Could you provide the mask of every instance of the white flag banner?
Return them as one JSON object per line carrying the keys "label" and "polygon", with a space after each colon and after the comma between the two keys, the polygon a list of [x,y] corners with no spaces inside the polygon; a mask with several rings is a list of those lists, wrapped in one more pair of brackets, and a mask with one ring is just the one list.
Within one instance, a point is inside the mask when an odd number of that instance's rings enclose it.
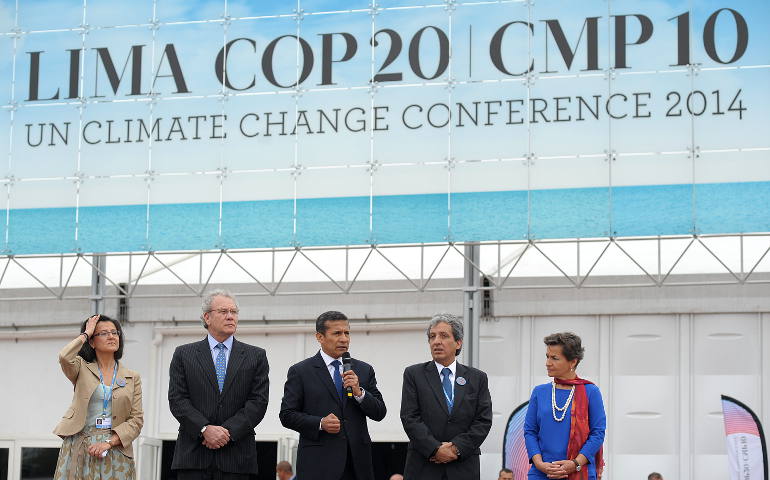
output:
{"label": "white flag banner", "polygon": [[730,397],[722,395],[722,402],[730,476],[730,480],[768,480],[768,464],[765,440],[760,420],[751,409],[741,402]]}

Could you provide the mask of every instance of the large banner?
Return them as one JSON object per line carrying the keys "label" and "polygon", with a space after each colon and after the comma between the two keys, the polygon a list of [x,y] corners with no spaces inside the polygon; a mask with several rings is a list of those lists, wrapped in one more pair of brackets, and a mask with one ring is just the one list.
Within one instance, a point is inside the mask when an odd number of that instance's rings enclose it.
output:
{"label": "large banner", "polygon": [[395,0],[299,0],[292,2],[225,0],[0,0],[0,153],[0,185],[4,212],[0,250],[4,254],[199,249],[755,232],[770,230],[770,3],[754,1],[530,0],[519,1]]}

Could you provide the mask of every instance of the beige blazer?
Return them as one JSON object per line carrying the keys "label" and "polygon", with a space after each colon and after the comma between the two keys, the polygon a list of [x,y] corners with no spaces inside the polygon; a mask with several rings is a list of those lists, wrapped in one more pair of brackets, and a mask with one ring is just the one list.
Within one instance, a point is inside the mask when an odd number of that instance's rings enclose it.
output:
{"label": "beige blazer", "polygon": [[[89,363],[77,354],[83,344],[83,336],[79,336],[64,347],[59,353],[59,360],[63,373],[74,384],[74,393],[72,403],[53,432],[61,437],[74,435],[84,428],[89,400],[100,383],[98,367],[95,362]],[[141,381],[138,373],[119,364],[112,400],[113,430],[121,440],[120,451],[129,457],[133,457],[132,441],[139,436],[143,423]]]}

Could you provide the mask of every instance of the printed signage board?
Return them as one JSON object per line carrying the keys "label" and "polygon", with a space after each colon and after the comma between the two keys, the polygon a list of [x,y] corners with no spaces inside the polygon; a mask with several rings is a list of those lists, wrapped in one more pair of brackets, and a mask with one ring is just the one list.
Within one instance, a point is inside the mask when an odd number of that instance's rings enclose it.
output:
{"label": "printed signage board", "polygon": [[5,212],[2,251],[6,254],[180,250],[269,247],[758,232],[770,231],[770,3],[753,1],[709,2],[612,0],[573,2],[562,0],[514,1],[396,0],[213,1],[0,0],[0,152],[8,153],[0,172]]}

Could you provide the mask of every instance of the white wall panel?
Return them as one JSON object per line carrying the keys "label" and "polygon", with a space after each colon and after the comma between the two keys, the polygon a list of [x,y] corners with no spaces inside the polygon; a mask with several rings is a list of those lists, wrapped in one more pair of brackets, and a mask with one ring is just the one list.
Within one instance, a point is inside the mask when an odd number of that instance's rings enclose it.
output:
{"label": "white wall panel", "polygon": [[613,391],[603,390],[605,404],[614,406],[612,452],[619,454],[663,455],[679,452],[677,429],[678,422],[677,385],[677,377],[653,376],[619,377],[613,379]]}
{"label": "white wall panel", "polygon": [[[605,392],[608,413],[612,410],[608,450],[613,454],[626,458],[630,455],[638,455],[643,464],[650,461],[644,469],[651,469],[660,458],[679,453],[678,421],[679,417],[679,376],[678,321],[676,315],[621,315],[612,317],[612,358],[610,362],[612,375],[612,389]],[[613,461],[612,470],[619,474],[615,469],[618,463]]]}
{"label": "white wall panel", "polygon": [[[34,346],[27,342],[18,342],[8,341],[0,342],[0,355],[3,363],[13,374],[5,375],[3,381],[2,410],[1,433],[16,433],[26,437],[32,434],[41,434],[47,437],[57,438],[50,434],[69,406],[73,396],[73,384],[62,374],[57,358],[58,351],[70,340],[47,339],[35,342]],[[71,338],[78,334],[73,333]]]}
{"label": "white wall panel", "polygon": [[761,405],[762,379],[760,375],[762,358],[759,315],[754,314],[693,315],[693,351],[692,358],[693,384],[693,474],[708,479],[721,479],[727,476],[723,419],[721,413],[720,395],[725,394],[735,397],[755,409]]}
{"label": "white wall panel", "polygon": [[717,375],[746,374],[758,374],[761,366],[760,333],[758,315],[746,314],[716,314],[712,315],[694,315],[694,356],[693,371],[697,374]]}
{"label": "white wall panel", "polygon": [[677,476],[673,472],[677,471],[682,460],[678,454],[658,455],[632,454],[621,454],[613,456],[606,460],[608,473],[607,480],[611,479],[626,480],[645,480],[648,474],[654,471],[661,473],[665,479],[672,479],[676,480]]}
{"label": "white wall panel", "polygon": [[613,349],[612,368],[614,375],[632,376],[637,375],[676,375],[678,371],[677,317],[673,315],[615,315],[612,323],[613,335],[612,339]]}

